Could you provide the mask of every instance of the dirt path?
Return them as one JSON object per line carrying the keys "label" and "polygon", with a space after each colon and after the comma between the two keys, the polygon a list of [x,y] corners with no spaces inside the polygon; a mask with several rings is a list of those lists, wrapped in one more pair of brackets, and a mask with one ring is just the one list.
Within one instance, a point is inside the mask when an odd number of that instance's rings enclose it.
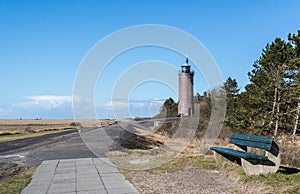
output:
{"label": "dirt path", "polygon": [[132,171],[126,174],[126,176],[131,183],[137,188],[140,193],[162,193],[166,194],[185,193],[198,193],[205,194],[218,193],[216,194],[225,193],[267,193],[268,189],[263,187],[259,185],[248,185],[240,183],[236,180],[232,178],[227,175],[217,171],[205,171],[193,168],[186,168],[182,170],[164,171]]}

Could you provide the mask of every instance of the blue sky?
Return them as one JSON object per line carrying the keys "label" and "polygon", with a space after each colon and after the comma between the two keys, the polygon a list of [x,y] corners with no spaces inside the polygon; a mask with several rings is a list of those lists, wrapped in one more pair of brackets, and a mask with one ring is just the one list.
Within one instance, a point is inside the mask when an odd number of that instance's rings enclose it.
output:
{"label": "blue sky", "polygon": [[[72,118],[72,102],[73,86],[76,75],[82,61],[88,52],[95,44],[115,31],[132,26],[144,24],[160,24],[175,27],[189,33],[198,39],[209,51],[216,61],[224,79],[230,76],[236,79],[242,89],[248,82],[247,72],[251,71],[253,62],[259,57],[264,46],[278,37],[286,39],[288,33],[295,33],[300,27],[300,1],[296,0],[226,0],[217,0],[203,1],[199,0],[181,1],[170,0],[134,1],[100,1],[68,0],[46,0],[42,1],[26,0],[0,0],[0,68],[1,72],[0,81],[0,119],[11,118]],[[131,66],[141,61],[154,59],[168,62],[178,69],[184,61],[184,57],[169,50],[151,47],[131,50],[115,58],[99,78],[95,91],[95,104],[99,118],[112,118],[112,91],[117,79]],[[177,91],[159,82],[146,82],[133,90],[130,96],[129,103],[122,104],[120,99],[119,106],[130,110],[131,115],[124,114],[123,116],[147,116],[155,114],[158,110],[163,99],[171,97],[177,100]],[[195,82],[195,92],[203,93],[203,91],[208,90],[204,77],[196,69]]]}

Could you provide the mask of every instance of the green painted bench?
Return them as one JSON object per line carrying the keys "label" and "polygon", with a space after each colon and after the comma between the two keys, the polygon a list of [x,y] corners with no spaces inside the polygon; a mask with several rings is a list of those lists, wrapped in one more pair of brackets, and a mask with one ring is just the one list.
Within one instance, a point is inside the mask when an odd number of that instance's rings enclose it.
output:
{"label": "green painted bench", "polygon": [[270,173],[274,173],[278,170],[280,163],[280,156],[279,149],[278,145],[274,142],[272,138],[260,136],[253,136],[242,134],[233,134],[230,139],[229,143],[236,145],[236,149],[225,148],[212,146],[210,149],[215,151],[215,158],[218,165],[222,167],[227,161],[223,159],[225,158],[242,166],[245,172],[250,175],[263,174]]}

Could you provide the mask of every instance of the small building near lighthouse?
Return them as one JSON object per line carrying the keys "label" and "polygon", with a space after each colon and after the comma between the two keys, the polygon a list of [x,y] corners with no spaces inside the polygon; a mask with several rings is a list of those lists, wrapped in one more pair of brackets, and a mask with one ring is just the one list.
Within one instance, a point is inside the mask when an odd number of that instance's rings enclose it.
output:
{"label": "small building near lighthouse", "polygon": [[188,57],[186,55],[186,59],[185,64],[181,65],[181,70],[178,75],[178,93],[179,97],[178,102],[178,115],[183,116],[192,116],[194,113],[194,91],[193,93],[194,84],[193,79],[194,75],[194,71],[191,71],[191,67],[189,63]]}

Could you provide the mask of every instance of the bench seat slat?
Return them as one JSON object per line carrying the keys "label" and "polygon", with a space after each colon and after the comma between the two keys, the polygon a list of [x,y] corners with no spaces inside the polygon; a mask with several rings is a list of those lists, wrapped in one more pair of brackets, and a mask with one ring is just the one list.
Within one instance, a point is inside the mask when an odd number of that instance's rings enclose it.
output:
{"label": "bench seat slat", "polygon": [[272,141],[272,138],[260,136],[254,136],[242,134],[232,134],[231,138],[238,139],[246,140],[250,141],[259,142],[268,143],[272,143],[273,139]]}
{"label": "bench seat slat", "polygon": [[237,145],[247,146],[255,148],[258,148],[266,150],[270,150],[272,145],[272,144],[261,143],[257,142],[248,141],[237,139],[230,139],[230,143]]}
{"label": "bench seat slat", "polygon": [[233,134],[231,137],[229,142],[236,145],[246,146],[263,149],[268,151],[271,149],[273,140],[272,139],[272,138],[265,137],[259,136],[253,136],[241,134]]}
{"label": "bench seat slat", "polygon": [[211,147],[210,149],[215,151],[219,153],[227,154],[233,156],[240,157],[238,158],[251,159],[255,159],[268,161],[268,157],[266,156],[259,155],[257,154],[251,153],[235,150],[228,148],[215,147]]}

